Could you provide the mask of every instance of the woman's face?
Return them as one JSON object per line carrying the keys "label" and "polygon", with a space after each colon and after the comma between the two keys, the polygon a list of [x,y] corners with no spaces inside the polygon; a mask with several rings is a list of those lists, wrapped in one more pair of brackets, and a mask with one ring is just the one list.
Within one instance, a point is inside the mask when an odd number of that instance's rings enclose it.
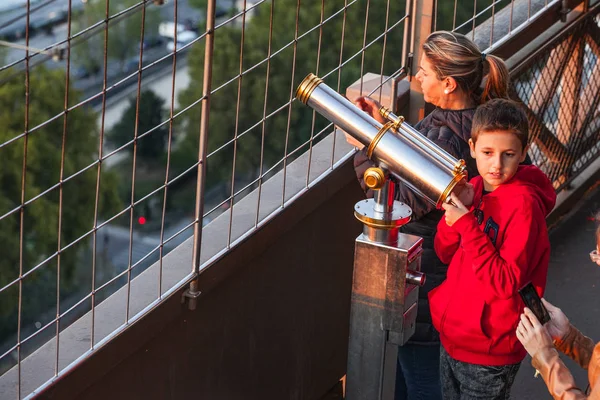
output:
{"label": "woman's face", "polygon": [[415,78],[420,82],[425,101],[436,106],[441,106],[442,100],[444,95],[443,82],[437,78],[436,74],[429,59],[423,54],[421,58],[418,72]]}

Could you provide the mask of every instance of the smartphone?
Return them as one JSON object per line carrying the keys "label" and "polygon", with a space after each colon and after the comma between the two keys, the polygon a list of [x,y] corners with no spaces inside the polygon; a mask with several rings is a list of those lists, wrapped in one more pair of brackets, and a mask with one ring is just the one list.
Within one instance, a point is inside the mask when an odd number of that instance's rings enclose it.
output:
{"label": "smartphone", "polygon": [[520,289],[519,293],[522,299],[525,304],[534,314],[542,325],[550,320],[550,316],[547,310],[544,306],[535,288],[531,282]]}

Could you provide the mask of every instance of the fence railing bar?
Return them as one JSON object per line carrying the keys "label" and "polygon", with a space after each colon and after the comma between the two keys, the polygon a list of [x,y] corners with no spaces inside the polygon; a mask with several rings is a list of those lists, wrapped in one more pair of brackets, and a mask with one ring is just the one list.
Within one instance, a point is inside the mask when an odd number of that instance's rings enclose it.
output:
{"label": "fence railing bar", "polygon": [[242,78],[244,54],[246,20],[247,0],[243,0],[243,10],[241,31],[239,61],[239,73],[236,104],[236,112],[233,143],[234,147],[233,150],[232,169],[230,193],[231,193],[231,200],[229,205],[230,215],[228,227],[228,233],[227,246],[228,248],[231,242],[233,221],[233,216],[234,198],[236,169],[238,137],[239,129],[239,114],[241,106]]}
{"label": "fence railing bar", "polygon": [[[97,237],[98,213],[100,197],[102,170],[102,164],[99,160],[97,164],[96,183],[96,190],[94,204],[94,216],[92,234],[92,265],[91,288],[91,321],[90,344],[90,349],[93,349],[95,337],[95,310],[96,302],[95,291],[97,263]],[[106,107],[106,89],[108,78],[108,23],[106,20],[104,30],[103,59],[103,80],[101,117],[99,138],[98,145],[98,159],[102,160],[103,156],[105,127]],[[105,1],[105,14],[107,21],[109,14],[109,0]]]}
{"label": "fence railing bar", "polygon": [[[64,185],[63,181],[64,175],[66,156],[67,129],[68,123],[68,115],[67,111],[69,102],[70,78],[70,58],[71,54],[70,41],[67,40],[65,81],[64,108],[63,130],[62,135],[60,168],[59,173],[59,189],[57,237],[57,249],[56,264],[57,268],[56,281],[56,314],[57,318],[55,330],[56,340],[56,354],[54,368],[54,375],[58,375],[59,369],[60,339],[60,321],[59,317],[60,313],[61,264],[62,258],[61,246],[63,219],[63,209]],[[71,7],[72,3],[69,0],[67,22],[67,39],[70,37],[71,27],[72,8]]]}
{"label": "fence railing bar", "polygon": [[[18,298],[17,337],[17,362],[18,366],[17,375],[17,399],[21,399],[21,361],[22,357],[21,350],[21,338],[23,286],[22,282],[24,262],[24,243],[25,239],[24,234],[24,224],[25,226],[24,215],[25,210],[24,206],[26,187],[28,144],[29,119],[30,105],[30,76],[28,50],[25,50],[26,54],[25,81],[25,96],[24,127],[25,137],[23,143],[23,157],[21,183],[21,194],[20,198],[21,202],[19,220],[20,220],[19,233],[19,283]],[[29,46],[30,0],[27,0],[26,6],[27,10],[25,40],[26,46]]]}
{"label": "fence railing bar", "polygon": [[362,93],[363,89],[364,77],[364,62],[366,46],[368,27],[368,23],[370,4],[370,0],[367,0],[366,5],[365,15],[365,19],[363,33],[363,39],[361,55],[360,78],[359,93]]}
{"label": "fence railing bar", "polygon": [[[268,44],[267,61],[265,85],[265,93],[263,107],[263,115],[261,125],[261,140],[259,173],[259,177],[262,177],[263,173],[264,155],[265,140],[266,126],[265,128],[268,96],[270,71],[270,64],[272,48],[273,22],[275,0],[271,0],[269,23],[269,33]],[[257,195],[257,203],[255,221],[254,225],[255,227],[259,224],[260,203],[262,191],[262,181],[259,181]]]}
{"label": "fence railing bar", "polygon": [[[169,123],[167,143],[167,156],[165,174],[163,198],[163,202],[161,214],[160,240],[159,261],[158,286],[158,298],[162,298],[162,286],[164,247],[164,239],[168,192],[170,167],[173,136],[173,125],[175,110],[175,88],[177,64],[177,53],[173,54],[172,73],[172,82],[168,121]],[[174,1],[174,26],[178,26],[178,1]],[[174,45],[174,49],[177,49],[178,37],[178,30],[175,28],[173,41]]]}
{"label": "fence railing bar", "polygon": [[284,157],[282,177],[282,191],[281,206],[285,205],[285,198],[287,175],[287,157],[289,142],[289,136],[291,124],[292,110],[292,103],[294,98],[295,88],[296,59],[297,55],[297,48],[299,25],[299,21],[301,0],[297,0],[295,23],[293,54],[292,64],[291,79],[289,95],[289,101],[285,140],[284,145]]}
{"label": "fence railing bar", "polygon": [[[309,180],[310,174],[311,166],[314,135],[316,118],[316,114],[315,110],[312,111],[311,126],[311,130],[309,142],[307,170],[305,187],[307,187],[309,183],[310,179]],[[324,9],[325,6],[324,1],[326,0],[321,0],[321,9],[320,14],[319,33],[317,51],[317,55],[315,71],[315,75],[319,77],[320,58],[322,41],[323,31]]]}

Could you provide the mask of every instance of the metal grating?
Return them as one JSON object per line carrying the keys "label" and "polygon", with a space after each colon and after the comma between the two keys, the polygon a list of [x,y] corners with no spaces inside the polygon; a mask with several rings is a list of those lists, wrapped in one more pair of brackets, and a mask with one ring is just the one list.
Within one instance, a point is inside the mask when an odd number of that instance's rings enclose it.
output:
{"label": "metal grating", "polygon": [[530,155],[535,163],[546,172],[558,192],[563,189],[584,169],[598,157],[600,138],[600,46],[598,33],[600,28],[599,18],[597,11],[583,19],[580,23],[552,42],[513,77],[513,85],[514,93],[528,108],[532,140]]}

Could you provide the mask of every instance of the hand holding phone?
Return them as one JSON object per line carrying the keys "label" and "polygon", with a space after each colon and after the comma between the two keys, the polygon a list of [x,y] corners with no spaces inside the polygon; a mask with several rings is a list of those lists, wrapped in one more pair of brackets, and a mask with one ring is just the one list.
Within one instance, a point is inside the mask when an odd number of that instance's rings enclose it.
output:
{"label": "hand holding phone", "polygon": [[538,320],[542,325],[549,321],[550,321],[550,316],[547,310],[543,304],[535,288],[531,282],[520,289],[519,293],[522,299],[525,304],[535,315]]}

